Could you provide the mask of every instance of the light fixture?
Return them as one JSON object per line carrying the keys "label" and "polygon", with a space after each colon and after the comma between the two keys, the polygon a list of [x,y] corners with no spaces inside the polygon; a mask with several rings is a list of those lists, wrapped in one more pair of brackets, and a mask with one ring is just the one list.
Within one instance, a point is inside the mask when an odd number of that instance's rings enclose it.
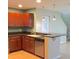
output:
{"label": "light fixture", "polygon": [[37,3],[41,3],[41,0],[36,0]]}
{"label": "light fixture", "polygon": [[45,21],[45,17],[44,18],[43,16],[42,21]]}
{"label": "light fixture", "polygon": [[23,6],[20,4],[17,6],[21,8]]}
{"label": "light fixture", "polygon": [[[52,2],[54,2],[53,5],[53,9],[55,12],[56,3],[55,5],[55,0]],[[53,21],[56,21],[56,17],[54,15],[53,17]]]}
{"label": "light fixture", "polygon": [[56,17],[54,15],[53,20],[54,21],[56,21]]}

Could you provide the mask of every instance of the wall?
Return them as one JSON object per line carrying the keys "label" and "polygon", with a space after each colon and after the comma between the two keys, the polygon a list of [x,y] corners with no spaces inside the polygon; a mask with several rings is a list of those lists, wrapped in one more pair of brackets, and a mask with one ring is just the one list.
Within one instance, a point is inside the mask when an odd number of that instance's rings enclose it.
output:
{"label": "wall", "polygon": [[[67,28],[64,22],[63,22],[63,20],[61,16],[60,13],[57,12],[53,13],[56,17],[57,20],[56,21],[50,20],[50,31],[52,33],[54,32],[54,33],[66,34],[67,33]],[[66,42],[66,36],[61,36],[60,39],[61,40],[60,43],[62,43],[62,44]],[[52,17],[52,16],[51,16]],[[51,18],[52,19],[52,18]],[[52,25],[51,24],[52,24]]]}
{"label": "wall", "polygon": [[[41,22],[42,24],[41,20],[42,22],[42,17],[45,16],[49,16],[50,18],[50,24],[49,22],[50,26],[49,29],[49,33],[54,34],[52,33],[57,33],[66,34],[67,32],[67,30],[66,25],[65,25],[61,16],[60,13],[51,11],[50,10],[42,9],[32,9],[34,10],[29,10],[26,12],[34,13],[35,19],[34,20],[35,24],[34,22],[35,27],[34,25],[34,30],[32,31],[37,32],[42,32],[41,29],[42,25]],[[61,43],[65,43],[66,41],[66,36],[63,36],[59,39],[61,39]],[[54,15],[55,15],[57,20],[55,21],[52,20]]]}
{"label": "wall", "polygon": [[61,14],[62,17],[65,24],[66,24],[67,28],[67,39],[69,42],[70,38],[70,14]]}

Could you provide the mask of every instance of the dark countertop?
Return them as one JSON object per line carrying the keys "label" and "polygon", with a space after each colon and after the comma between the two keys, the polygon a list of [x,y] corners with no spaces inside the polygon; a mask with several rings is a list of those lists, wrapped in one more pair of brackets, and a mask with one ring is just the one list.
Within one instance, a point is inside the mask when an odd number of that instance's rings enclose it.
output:
{"label": "dark countertop", "polygon": [[66,34],[63,34],[55,33],[51,35],[45,35],[45,37],[53,38],[62,36],[66,36]]}
{"label": "dark countertop", "polygon": [[31,34],[31,32],[9,32],[8,35],[12,35],[21,34]]}
{"label": "dark countertop", "polygon": [[31,32],[10,32],[9,31],[8,36],[20,35],[24,35],[35,38],[42,39],[44,40],[44,37],[53,38],[62,36],[66,36],[66,34],[62,34],[56,33],[46,35],[48,34],[43,35],[45,34],[41,35],[43,34],[31,34]]}
{"label": "dark countertop", "polygon": [[[9,32],[8,34],[9,38],[11,36],[22,35],[24,35],[30,37],[32,37],[36,39],[44,40],[44,38],[39,35],[36,35],[34,36],[35,35],[30,33],[32,32]],[[29,36],[31,35],[33,35],[33,36]]]}

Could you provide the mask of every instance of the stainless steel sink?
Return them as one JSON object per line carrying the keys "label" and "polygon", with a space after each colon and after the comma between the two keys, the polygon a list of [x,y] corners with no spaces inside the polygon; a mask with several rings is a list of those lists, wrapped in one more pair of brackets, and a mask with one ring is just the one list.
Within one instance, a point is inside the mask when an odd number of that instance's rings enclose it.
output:
{"label": "stainless steel sink", "polygon": [[40,35],[32,34],[33,35],[28,35],[26,36],[37,37],[43,37]]}

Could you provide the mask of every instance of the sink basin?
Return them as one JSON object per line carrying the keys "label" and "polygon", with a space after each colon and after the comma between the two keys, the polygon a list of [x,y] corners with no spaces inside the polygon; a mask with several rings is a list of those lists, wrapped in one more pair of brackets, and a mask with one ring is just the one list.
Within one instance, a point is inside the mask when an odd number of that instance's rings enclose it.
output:
{"label": "sink basin", "polygon": [[37,35],[33,34],[34,35],[28,35],[26,36],[37,37],[43,37],[41,35]]}

